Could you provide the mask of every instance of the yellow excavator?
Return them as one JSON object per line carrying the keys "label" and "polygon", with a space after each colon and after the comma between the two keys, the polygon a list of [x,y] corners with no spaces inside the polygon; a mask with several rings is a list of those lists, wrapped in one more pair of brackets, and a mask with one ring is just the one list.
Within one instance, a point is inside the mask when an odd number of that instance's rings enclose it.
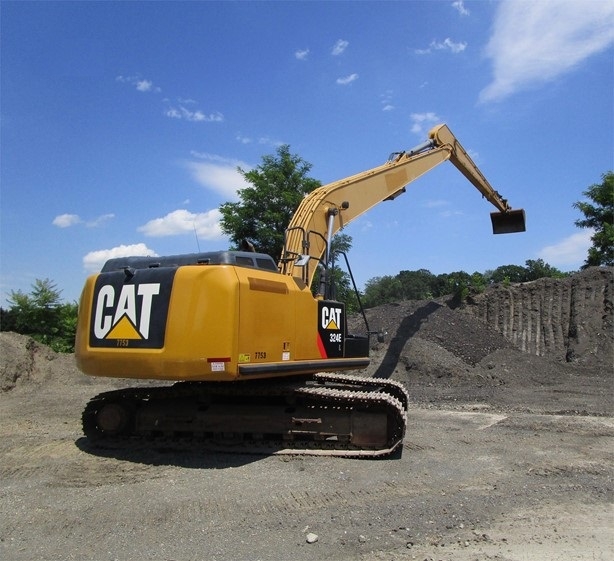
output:
{"label": "yellow excavator", "polygon": [[[512,209],[501,195],[494,190],[445,124],[432,128],[428,140],[409,151],[394,152],[385,164],[316,189],[303,199],[287,228],[283,253],[277,264],[271,256],[253,251],[224,251],[157,257],[132,257],[109,259],[98,274],[88,277],[80,299],[76,347],[77,366],[88,375],[176,382],[172,384],[145,385],[102,393],[88,403],[82,415],[84,435],[95,445],[131,445],[136,442],[177,443],[187,441],[189,446],[252,453],[320,454],[353,457],[381,457],[402,449],[409,395],[399,382],[358,376],[343,371],[364,369],[369,363],[369,329],[363,334],[348,333],[344,303],[332,299],[330,288],[332,235],[378,203],[399,197],[413,180],[449,159],[498,211],[490,214],[494,234],[525,231],[525,211]],[[316,271],[321,270],[318,291],[311,287]]]}

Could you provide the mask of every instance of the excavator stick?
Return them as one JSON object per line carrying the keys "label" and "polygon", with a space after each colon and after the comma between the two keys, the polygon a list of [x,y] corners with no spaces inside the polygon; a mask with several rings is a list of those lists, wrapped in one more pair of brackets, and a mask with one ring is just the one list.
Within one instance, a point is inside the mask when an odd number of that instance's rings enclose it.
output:
{"label": "excavator stick", "polygon": [[526,231],[525,212],[522,208],[518,210],[511,210],[504,212],[494,212],[490,214],[493,230],[493,234],[502,234],[522,232]]}

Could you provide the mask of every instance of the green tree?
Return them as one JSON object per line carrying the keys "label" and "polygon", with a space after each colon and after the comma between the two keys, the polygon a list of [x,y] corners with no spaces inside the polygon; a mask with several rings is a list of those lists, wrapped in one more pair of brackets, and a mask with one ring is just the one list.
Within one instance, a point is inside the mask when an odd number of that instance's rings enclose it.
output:
{"label": "green tree", "polygon": [[526,280],[530,281],[539,279],[540,278],[561,278],[567,276],[566,274],[544,262],[542,258],[535,260],[528,260],[525,262],[526,268]]}
{"label": "green tree", "polygon": [[434,278],[432,286],[433,286],[433,297],[439,297],[454,294],[459,294],[467,289],[472,283],[472,276],[464,271],[458,271],[456,272],[441,274]]}
{"label": "green tree", "polygon": [[581,211],[585,218],[574,221],[575,225],[581,228],[590,228],[595,231],[591,238],[592,244],[588,251],[588,255],[583,267],[606,265],[610,266],[614,265],[614,172],[610,171],[603,174],[601,183],[592,185],[582,194],[593,202],[579,201],[572,206]]}
{"label": "green tree", "polygon": [[397,276],[386,275],[382,277],[375,277],[369,280],[365,283],[364,300],[364,305],[366,309],[387,303],[399,301],[403,299],[403,285]]}
{"label": "green tree", "polygon": [[517,265],[506,265],[504,266],[500,266],[490,273],[490,280],[495,283],[506,282],[523,282],[527,281],[527,272],[524,267]]}
{"label": "green tree", "polygon": [[471,275],[470,286],[474,291],[479,293],[483,292],[486,288],[487,281],[485,275],[481,273],[476,271]]}
{"label": "green tree", "polygon": [[320,182],[307,176],[312,166],[297,155],[291,154],[288,144],[278,147],[276,155],[263,156],[261,165],[249,171],[238,168],[239,172],[251,186],[238,190],[240,202],[227,202],[220,206],[222,231],[229,236],[235,247],[239,248],[244,239],[251,241],[259,252],[267,253],[276,259],[281,257],[285,231],[293,215],[304,196],[320,186]]}
{"label": "green tree", "polygon": [[453,295],[462,300],[468,295],[469,289],[472,283],[472,276],[464,271],[457,271],[448,274],[448,284],[446,293],[441,295]]}
{"label": "green tree", "polygon": [[404,270],[399,272],[397,277],[402,286],[402,293],[403,299],[410,300],[421,300],[433,297],[432,285],[435,277],[431,272],[425,269],[420,269],[416,271],[408,271]]}
{"label": "green tree", "polygon": [[10,308],[2,313],[2,331],[10,330],[27,335],[59,352],[72,352],[74,348],[74,343],[77,321],[77,304],[62,303],[61,298],[61,292],[50,279],[36,279],[29,294],[26,294],[20,290],[10,292],[7,299]]}

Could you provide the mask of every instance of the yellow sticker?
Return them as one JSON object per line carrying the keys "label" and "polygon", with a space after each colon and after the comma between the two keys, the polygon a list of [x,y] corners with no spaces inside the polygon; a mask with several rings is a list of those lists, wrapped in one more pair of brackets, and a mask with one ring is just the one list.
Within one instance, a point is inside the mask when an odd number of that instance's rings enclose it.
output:
{"label": "yellow sticker", "polygon": [[240,354],[239,355],[238,362],[241,363],[246,363],[251,361],[251,357],[250,354],[246,353],[242,353]]}

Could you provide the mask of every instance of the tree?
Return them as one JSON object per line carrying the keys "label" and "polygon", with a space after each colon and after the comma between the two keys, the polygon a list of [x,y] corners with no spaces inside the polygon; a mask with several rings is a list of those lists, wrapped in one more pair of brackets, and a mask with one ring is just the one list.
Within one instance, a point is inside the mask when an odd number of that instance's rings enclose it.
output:
{"label": "tree", "polygon": [[433,286],[434,276],[429,270],[423,269],[415,271],[402,270],[397,274],[397,278],[402,286],[402,295],[404,300],[421,300],[433,297],[432,284]]}
{"label": "tree", "polygon": [[70,304],[61,302],[61,292],[50,279],[36,279],[29,294],[25,294],[20,290],[10,292],[7,300],[10,306],[9,310],[2,310],[2,331],[10,330],[27,335],[44,344],[51,346],[57,352],[72,352],[74,348],[74,343],[77,321],[77,307],[75,303]]}
{"label": "tree", "polygon": [[500,266],[490,273],[490,280],[495,283],[506,282],[525,282],[527,280],[527,273],[524,267],[517,265],[506,265],[504,266]]}
{"label": "tree", "polygon": [[610,266],[614,265],[614,172],[610,171],[602,175],[602,183],[592,185],[582,194],[594,203],[579,201],[573,204],[573,207],[581,211],[585,219],[575,220],[575,225],[581,228],[590,228],[594,230],[591,240],[593,245],[589,248],[587,258],[582,268],[601,265]]}
{"label": "tree", "polygon": [[288,145],[282,145],[277,150],[277,154],[263,156],[261,164],[256,168],[248,171],[238,168],[240,173],[251,186],[238,190],[240,202],[228,202],[221,205],[221,229],[231,240],[235,247],[239,248],[244,239],[252,241],[257,251],[269,254],[274,258],[281,258],[285,231],[293,215],[304,196],[320,186],[320,182],[315,179],[307,177],[312,165],[296,155],[291,154]]}
{"label": "tree", "polygon": [[535,260],[528,260],[525,262],[526,268],[526,280],[530,281],[539,279],[540,278],[562,278],[568,275],[544,262],[542,258]]}
{"label": "tree", "polygon": [[382,277],[375,277],[369,280],[365,283],[364,300],[364,304],[365,308],[369,308],[392,302],[403,300],[403,285],[397,276],[386,275]]}

